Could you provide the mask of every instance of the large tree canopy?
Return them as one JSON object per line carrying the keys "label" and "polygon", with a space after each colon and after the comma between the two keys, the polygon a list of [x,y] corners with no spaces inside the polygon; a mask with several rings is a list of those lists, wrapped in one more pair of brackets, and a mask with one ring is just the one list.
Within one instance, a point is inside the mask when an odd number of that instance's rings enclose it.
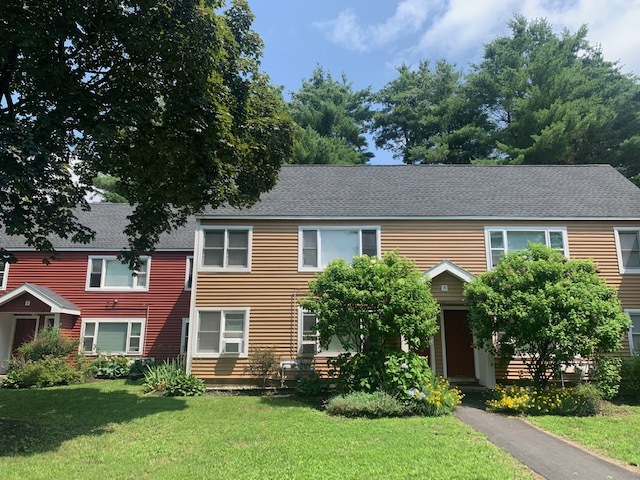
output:
{"label": "large tree canopy", "polygon": [[128,229],[129,247],[126,258],[133,261],[138,254],[152,250],[160,233],[182,225],[188,216],[210,204],[215,207],[225,202],[239,206],[249,205],[275,184],[280,164],[291,155],[292,127],[280,94],[258,70],[262,42],[251,28],[252,16],[245,0],[235,0],[227,10],[223,0],[140,0],[68,2],[64,1],[6,0],[2,10],[0,46],[0,223],[9,234],[23,234],[28,244],[42,251],[51,251],[50,235],[70,237],[75,241],[87,241],[93,233],[77,221],[72,211],[77,205],[88,208],[85,198],[98,172],[117,177],[122,194],[135,206]]}
{"label": "large tree canopy", "polygon": [[485,45],[484,59],[468,79],[471,94],[480,100],[490,117],[495,134],[495,155],[512,163],[537,164],[568,164],[609,163],[617,166],[629,177],[640,173],[640,86],[636,78],[621,73],[617,64],[605,61],[600,50],[588,43],[586,25],[573,34],[566,30],[561,34],[556,34],[546,20],[529,21],[520,15],[510,20],[511,36],[500,37]]}
{"label": "large tree canopy", "polygon": [[296,132],[296,143],[292,163],[359,164],[366,163],[374,155],[367,148],[367,142],[364,134],[372,115],[370,108],[371,97],[369,89],[354,91],[353,87],[344,74],[340,80],[334,79],[329,72],[325,72],[320,66],[313,71],[310,79],[305,79],[299,91],[293,93],[288,108],[293,119],[300,128]]}
{"label": "large tree canopy", "polygon": [[470,308],[469,315],[472,330],[479,348],[484,348],[506,361],[519,354],[537,386],[544,386],[552,376],[558,372],[561,365],[572,362],[576,356],[588,358],[620,349],[622,336],[629,329],[629,320],[623,312],[614,288],[607,286],[604,280],[598,276],[597,267],[591,260],[567,260],[561,252],[539,244],[531,244],[529,249],[507,254],[494,269],[478,276],[465,289],[465,299]]}
{"label": "large tree canopy", "polygon": [[468,163],[472,160],[485,157],[490,151],[488,141],[488,123],[477,98],[470,97],[462,78],[462,73],[446,61],[440,59],[432,70],[428,61],[421,62],[415,71],[405,64],[398,68],[399,76],[387,84],[374,97],[380,108],[375,114],[372,129],[377,146],[391,151],[405,163]]}

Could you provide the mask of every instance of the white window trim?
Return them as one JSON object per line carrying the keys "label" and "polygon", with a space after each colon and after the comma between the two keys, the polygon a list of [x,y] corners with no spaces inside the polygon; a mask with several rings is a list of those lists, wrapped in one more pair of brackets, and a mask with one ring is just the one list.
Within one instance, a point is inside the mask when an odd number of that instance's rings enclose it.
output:
{"label": "white window trim", "polygon": [[190,317],[183,317],[182,320],[181,334],[180,343],[180,355],[187,355],[188,346],[184,340],[188,338],[187,336],[189,327]]}
{"label": "white window trim", "polygon": [[615,242],[616,248],[617,258],[619,269],[619,274],[640,274],[640,268],[625,268],[622,257],[622,252],[620,239],[619,232],[640,232],[640,227],[614,227]]}
{"label": "white window trim", "polygon": [[[194,328],[189,329],[191,334],[189,340],[193,358],[229,358],[248,358],[249,343],[250,311],[250,307],[207,307],[205,308],[195,308],[195,315]],[[244,324],[245,328],[243,338],[244,351],[240,353],[222,353],[223,334],[224,330],[222,322],[223,314],[221,318],[219,344],[219,349],[220,353],[202,353],[197,351],[198,334],[200,330],[200,314],[209,312],[220,312],[221,314],[225,312],[244,312],[245,316],[245,320]]]}
{"label": "white window trim", "polygon": [[[632,356],[637,353],[640,354],[640,345],[634,345],[633,338],[633,324],[631,325],[628,332],[628,337],[630,352]],[[640,315],[640,309],[625,309],[624,311],[627,316],[631,321],[631,315]]]}
{"label": "white window trim", "polygon": [[[567,230],[567,226],[546,226],[533,225],[529,226],[484,226],[485,246],[486,264],[487,270],[489,270],[496,266],[492,266],[491,243],[490,232],[495,231],[543,231],[545,234],[545,240],[548,247],[549,244],[549,232],[561,232],[563,236],[563,240],[564,248],[563,252],[566,258],[570,258]],[[503,242],[505,246],[504,250],[505,254],[509,253],[507,246],[507,241]]]}
{"label": "white window trim", "polygon": [[[144,292],[149,290],[151,271],[151,257],[145,256],[141,256],[140,259],[146,261],[146,285],[143,287],[138,286],[132,287],[113,287],[103,286],[105,276],[104,265],[104,261],[116,260],[119,261],[116,255],[89,255],[88,260],[85,290],[95,292],[99,291],[112,292]],[[103,260],[103,271],[101,275],[101,287],[91,287],[90,285],[92,262],[94,260]],[[132,277],[133,275],[135,272],[132,272]]]}
{"label": "white window trim", "polygon": [[[319,266],[315,267],[303,266],[303,232],[307,230],[328,231],[334,230],[335,231],[358,230],[360,239],[359,246],[359,255],[362,255],[362,230],[372,230],[376,231],[376,257],[381,258],[381,229],[380,225],[374,226],[355,226],[351,225],[337,226],[318,226],[306,225],[298,227],[298,272],[322,272],[326,267]],[[319,265],[321,265],[321,235],[319,232],[317,243],[317,260]]]}
{"label": "white window trim", "polygon": [[[186,263],[185,270],[184,291],[191,291],[193,287],[194,273],[194,256],[187,256],[185,262]],[[190,287],[189,285],[189,279],[190,275],[192,280]]]}
{"label": "white window trim", "polygon": [[302,353],[303,337],[303,315],[312,313],[307,311],[300,307],[298,307],[298,356],[307,358],[312,356],[317,357],[335,357],[341,354],[346,353],[356,353],[353,351],[327,351],[323,350],[320,346],[319,339],[319,334],[317,335],[316,346],[316,350],[315,354]]}
{"label": "white window trim", "polygon": [[[207,225],[199,227],[196,238],[196,248],[195,253],[197,261],[198,271],[207,272],[251,272],[252,256],[253,226],[241,226]],[[238,231],[246,231],[248,236],[247,267],[224,267],[208,266],[204,265],[204,238],[205,232],[215,230]],[[226,262],[227,250],[226,245],[222,256]],[[227,236],[225,233],[225,243]]]}
{"label": "white window trim", "polygon": [[[129,347],[131,334],[131,323],[141,323],[140,340],[140,350],[137,352],[132,352],[128,351],[124,352],[99,352],[114,355],[119,355],[141,357],[143,356],[145,348],[145,340],[146,320],[143,316],[139,318],[83,318],[82,323],[80,340],[79,345],[79,353],[89,356],[94,356],[98,354],[96,347],[96,337],[95,333],[99,330],[98,324],[105,323],[128,323],[126,343],[127,347]],[[93,349],[89,351],[83,349],[85,334],[86,323],[92,323],[96,324],[96,330],[94,333]]]}
{"label": "white window trim", "polygon": [[9,262],[5,262],[2,280],[0,283],[0,290],[6,290],[8,279],[10,265]]}

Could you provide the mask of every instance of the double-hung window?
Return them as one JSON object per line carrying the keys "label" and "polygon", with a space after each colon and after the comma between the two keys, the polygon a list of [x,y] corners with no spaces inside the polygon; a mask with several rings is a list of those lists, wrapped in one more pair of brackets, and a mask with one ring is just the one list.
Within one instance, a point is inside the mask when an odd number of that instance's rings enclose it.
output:
{"label": "double-hung window", "polygon": [[216,228],[203,230],[202,253],[201,267],[205,270],[250,271],[251,245],[251,229],[244,227],[242,228]]}
{"label": "double-hung window", "polygon": [[198,315],[198,321],[196,351],[196,355],[205,356],[217,356],[222,354],[241,355],[246,355],[248,347],[248,320],[249,310],[245,308],[230,308],[232,309],[209,310],[199,310]]}
{"label": "double-hung window", "polygon": [[485,227],[485,235],[487,250],[487,265],[490,270],[498,264],[500,258],[507,253],[528,248],[529,243],[539,243],[563,252],[565,256],[568,256],[568,252],[566,236],[566,228],[530,227]]}
{"label": "double-hung window", "polygon": [[6,289],[8,274],[9,267],[9,263],[4,261],[0,261],[0,290],[4,290]]}
{"label": "double-hung window", "polygon": [[316,327],[317,319],[314,314],[300,310],[299,315],[299,354],[304,356],[318,354],[326,356],[334,356],[346,352],[337,336],[332,337],[327,349],[321,348],[319,341],[319,334]]}
{"label": "double-hung window", "polygon": [[87,290],[148,290],[148,273],[150,265],[150,259],[143,257],[140,261],[140,265],[139,269],[134,271],[130,270],[128,265],[124,264],[115,257],[99,257],[91,256],[89,259],[87,286]]}
{"label": "double-hung window", "polygon": [[629,340],[631,352],[636,354],[640,354],[640,310],[634,310],[632,311],[628,311],[626,312],[630,319],[632,324],[629,333]]}
{"label": "double-hung window", "polygon": [[83,322],[82,341],[81,346],[86,354],[109,354],[142,355],[142,342],[144,326],[144,320],[140,319],[85,319]]}
{"label": "double-hung window", "polygon": [[379,227],[301,227],[299,231],[299,270],[316,271],[321,270],[334,260],[340,259],[350,263],[354,256],[360,255],[379,256],[380,252]]}
{"label": "double-hung window", "polygon": [[640,228],[634,228],[622,227],[615,229],[616,244],[618,259],[620,273],[640,273]]}

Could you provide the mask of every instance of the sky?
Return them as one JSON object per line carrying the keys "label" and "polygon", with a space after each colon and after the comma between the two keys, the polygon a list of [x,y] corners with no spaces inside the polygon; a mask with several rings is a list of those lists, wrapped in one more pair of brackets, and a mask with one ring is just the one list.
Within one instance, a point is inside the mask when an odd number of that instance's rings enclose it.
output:
{"label": "sky", "polygon": [[[299,89],[304,78],[308,78],[318,64],[337,78],[344,73],[356,90],[368,87],[377,90],[396,77],[396,67],[403,63],[415,66],[422,60],[446,59],[464,70],[471,63],[480,63],[484,45],[497,37],[509,35],[507,23],[517,12],[530,19],[546,18],[558,33],[566,28],[574,33],[583,23],[589,26],[589,44],[601,46],[605,59],[620,62],[623,72],[640,74],[640,0],[353,0],[249,0],[249,4],[256,17],[253,27],[260,35],[265,45],[262,67],[276,85],[284,86],[285,96]],[[369,147],[375,154],[372,164],[400,163],[388,152],[377,150],[369,140]]]}

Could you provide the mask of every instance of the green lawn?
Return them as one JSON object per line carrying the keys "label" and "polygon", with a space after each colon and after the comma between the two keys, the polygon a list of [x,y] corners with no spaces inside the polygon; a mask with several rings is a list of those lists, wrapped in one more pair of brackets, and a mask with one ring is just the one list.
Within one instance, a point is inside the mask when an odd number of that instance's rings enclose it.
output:
{"label": "green lawn", "polygon": [[335,418],[302,403],[284,398],[239,396],[210,396],[195,398],[143,397],[139,386],[126,386],[123,380],[49,389],[29,390],[0,390],[0,469],[2,479],[75,478],[123,479],[174,478],[302,479],[421,478],[531,478],[526,469],[453,417],[368,420]]}
{"label": "green lawn", "polygon": [[592,450],[635,466],[640,465],[640,406],[607,404],[602,414],[592,417],[557,417],[551,416],[529,417],[528,420],[539,427],[579,443]]}

